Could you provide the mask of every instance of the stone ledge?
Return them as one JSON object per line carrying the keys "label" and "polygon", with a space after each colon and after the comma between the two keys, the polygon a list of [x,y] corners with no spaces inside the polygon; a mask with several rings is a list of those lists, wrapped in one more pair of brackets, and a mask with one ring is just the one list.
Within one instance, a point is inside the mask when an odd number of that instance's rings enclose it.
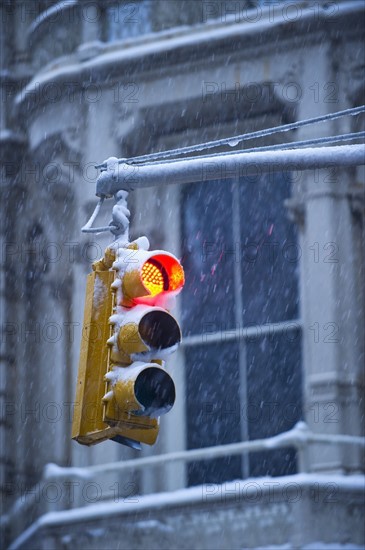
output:
{"label": "stone ledge", "polygon": [[97,550],[101,548],[150,549],[236,549],[270,545],[289,544],[291,548],[319,541],[326,543],[363,544],[365,539],[363,521],[365,476],[344,476],[299,474],[280,478],[260,478],[234,481],[220,485],[210,484],[172,492],[133,497],[134,501],[101,503],[65,511],[48,513],[41,517],[11,545],[10,549],[22,549],[85,548]]}

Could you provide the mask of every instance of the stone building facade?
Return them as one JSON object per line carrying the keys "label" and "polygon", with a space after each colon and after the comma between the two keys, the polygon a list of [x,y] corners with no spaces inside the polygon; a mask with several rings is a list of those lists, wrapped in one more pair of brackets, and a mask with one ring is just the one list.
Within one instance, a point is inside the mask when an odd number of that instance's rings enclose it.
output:
{"label": "stone building facade", "polygon": [[[111,441],[88,449],[70,441],[70,429],[81,332],[86,275],[108,242],[108,237],[90,237],[79,233],[95,205],[96,165],[111,156],[129,157],[236,135],[364,104],[364,14],[362,2],[236,2],[159,0],[127,3],[113,1],[13,2],[1,1],[1,221],[2,258],[1,263],[1,483],[3,514],[8,513],[15,501],[28,498],[47,463],[81,467],[141,456]],[[226,181],[135,190],[129,196],[132,236],[148,235],[152,248],[166,248],[182,258],[188,280],[177,307],[185,338],[183,348],[168,361],[177,389],[176,405],[163,420],[158,445],[143,450],[143,456],[271,436],[289,429],[303,419],[315,433],[363,435],[364,345],[363,271],[364,259],[364,170],[357,169],[294,171],[279,175],[234,174]],[[94,524],[113,532],[100,508],[113,499],[117,482],[118,497],[163,492],[254,477],[295,475],[297,470],[293,449],[186,465],[178,463],[123,476],[101,477],[96,498],[87,498],[78,486],[73,499],[63,485],[59,497],[41,496],[26,514],[18,514],[3,531],[8,542],[47,509],[68,509],[93,503]],[[328,523],[329,511],[316,510],[318,528],[315,535],[327,541],[361,543],[358,510],[362,500],[350,480],[364,471],[364,456],[357,446],[312,445],[307,451],[311,474],[347,477],[342,485],[338,480],[338,506],[351,529],[344,534]],[[363,130],[363,114],[271,136],[264,145]],[[17,547],[58,547],[82,540],[84,518],[74,532],[75,520],[65,519],[59,536],[55,524],[37,531]],[[309,523],[292,538],[289,529],[277,527],[276,543],[310,543],[313,500],[309,494],[296,510],[286,506],[291,523],[297,514]],[[183,530],[196,529],[188,519],[189,491],[178,509],[180,547],[190,547]],[[160,535],[161,516],[151,522],[141,513],[154,548],[162,538],[171,547],[170,534]],[[247,503],[215,511],[218,525],[223,525],[228,508],[235,524]],[[242,547],[242,532],[236,531],[236,538],[223,538],[219,547]],[[252,535],[247,545],[269,544],[273,539]],[[106,200],[99,221],[109,223],[111,207]],[[111,547],[111,542],[89,542],[81,547]],[[210,515],[217,506],[206,501],[204,513]],[[143,535],[135,547],[147,547]],[[121,510],[117,520],[129,524]],[[211,547],[209,536],[201,547]],[[273,509],[266,516],[275,522]]]}

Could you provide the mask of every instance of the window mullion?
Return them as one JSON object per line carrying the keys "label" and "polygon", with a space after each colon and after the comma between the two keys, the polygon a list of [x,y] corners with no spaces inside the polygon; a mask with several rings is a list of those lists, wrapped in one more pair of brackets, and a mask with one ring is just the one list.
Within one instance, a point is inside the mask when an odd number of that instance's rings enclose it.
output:
{"label": "window mullion", "polygon": [[[241,239],[240,216],[239,183],[236,179],[232,185],[232,218],[233,226],[232,231],[233,239],[234,261],[234,287],[235,321],[236,329],[240,330],[243,325],[243,307],[242,284],[242,276],[240,263]],[[240,389],[240,405],[239,410],[242,411],[243,405],[247,403],[248,392],[247,391],[247,361],[246,344],[245,339],[240,339],[239,344],[238,365],[239,369]],[[246,442],[249,438],[247,415],[240,414],[240,419],[241,439]],[[249,476],[249,457],[247,453],[242,454],[242,474],[245,479]]]}

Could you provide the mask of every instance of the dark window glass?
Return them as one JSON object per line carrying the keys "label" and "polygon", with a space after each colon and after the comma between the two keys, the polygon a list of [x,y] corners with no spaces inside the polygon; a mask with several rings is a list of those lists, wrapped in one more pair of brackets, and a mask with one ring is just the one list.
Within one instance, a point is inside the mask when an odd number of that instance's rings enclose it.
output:
{"label": "dark window glass", "polygon": [[[301,418],[302,412],[301,406],[302,398],[301,369],[301,339],[299,330],[288,330],[283,333],[263,337],[247,343],[247,417],[249,440],[269,437],[288,430]],[[250,476],[279,475],[284,475],[296,472],[296,452],[292,449],[280,449],[275,451],[254,453],[250,453]]]}
{"label": "dark window glass", "polygon": [[232,243],[231,192],[231,183],[218,181],[187,185],[183,191],[183,246],[182,263],[184,267],[186,281],[183,294],[182,324],[184,335],[193,334],[202,334],[222,330],[234,326],[233,264],[233,256],[225,254],[227,243]]}
{"label": "dark window glass", "polygon": [[[185,353],[186,375],[187,445],[189,449],[225,444],[241,440],[239,381],[238,356],[238,344],[219,344],[196,346],[187,348]],[[188,465],[188,479],[189,485],[205,483],[220,483],[224,481],[242,477],[241,468],[241,458],[236,456],[226,458],[195,462]]]}
{"label": "dark window glass", "polygon": [[297,318],[298,314],[298,302],[297,273],[300,255],[295,227],[288,219],[284,200],[290,196],[290,178],[288,174],[279,173],[263,174],[258,178],[246,178],[239,181],[240,200],[241,258],[242,287],[244,308],[242,313],[244,326],[251,324],[263,324]]}
{"label": "dark window glass", "polygon": [[[186,185],[183,191],[183,261],[186,277],[186,283],[182,297],[182,321],[184,335],[201,334],[202,342],[207,333],[235,328],[287,321],[287,331],[262,337],[258,326],[256,338],[246,341],[247,399],[243,401],[243,389],[240,384],[238,353],[240,342],[208,344],[186,348],[187,448],[207,447],[242,440],[242,433],[248,433],[249,439],[265,438],[290,429],[301,417],[301,337],[299,329],[289,330],[294,326],[289,321],[298,317],[298,293],[297,282],[300,254],[295,227],[289,220],[284,202],[290,195],[290,176],[280,173],[251,178],[241,178],[238,182],[238,194],[233,194],[232,183],[227,181]],[[188,466],[188,484],[218,483],[242,477],[242,456],[194,463]],[[249,454],[249,476],[274,475],[285,475],[296,471],[296,453],[292,448]],[[236,327],[235,317],[238,301],[235,295],[234,274],[237,270],[241,274],[243,310],[239,313],[242,322]],[[239,227],[234,225],[234,199],[239,196]]]}

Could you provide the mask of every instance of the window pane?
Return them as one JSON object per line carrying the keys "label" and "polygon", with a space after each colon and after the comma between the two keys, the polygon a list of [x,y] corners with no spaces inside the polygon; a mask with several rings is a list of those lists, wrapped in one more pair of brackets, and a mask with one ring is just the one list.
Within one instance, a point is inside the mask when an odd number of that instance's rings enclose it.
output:
{"label": "window pane", "polygon": [[183,247],[182,262],[185,271],[186,281],[182,298],[182,322],[184,335],[217,331],[234,326],[233,265],[233,255],[224,253],[228,243],[232,243],[231,188],[231,183],[218,181],[184,186],[183,195]]}
{"label": "window pane", "polygon": [[106,12],[107,36],[107,41],[113,42],[111,41],[126,39],[131,37],[138,36],[151,32],[151,18],[150,16],[151,4],[149,0],[141,0],[143,1],[125,2],[118,2],[107,8]]}
{"label": "window pane", "polygon": [[[299,330],[287,331],[283,333],[259,338],[255,341],[247,342],[247,384],[248,392],[247,415],[249,439],[265,438],[289,430],[302,417],[301,348],[301,336]],[[282,449],[274,451],[250,454],[250,476],[273,475],[284,475],[296,472],[296,452],[292,449]]]}
{"label": "window pane", "polygon": [[288,174],[272,173],[253,178],[242,178],[239,183],[241,218],[240,222],[241,236],[241,265],[243,302],[244,306],[243,315],[243,325],[283,321],[298,318],[298,300],[297,277],[300,254],[295,227],[288,219],[284,200],[290,196],[290,178]]}
{"label": "window pane", "polygon": [[[186,374],[187,440],[187,447],[190,449],[230,443],[241,440],[238,352],[238,344],[214,344],[187,348],[185,352]],[[242,477],[241,468],[241,460],[239,456],[197,462],[188,464],[188,479],[189,485],[204,483],[217,483]]]}

